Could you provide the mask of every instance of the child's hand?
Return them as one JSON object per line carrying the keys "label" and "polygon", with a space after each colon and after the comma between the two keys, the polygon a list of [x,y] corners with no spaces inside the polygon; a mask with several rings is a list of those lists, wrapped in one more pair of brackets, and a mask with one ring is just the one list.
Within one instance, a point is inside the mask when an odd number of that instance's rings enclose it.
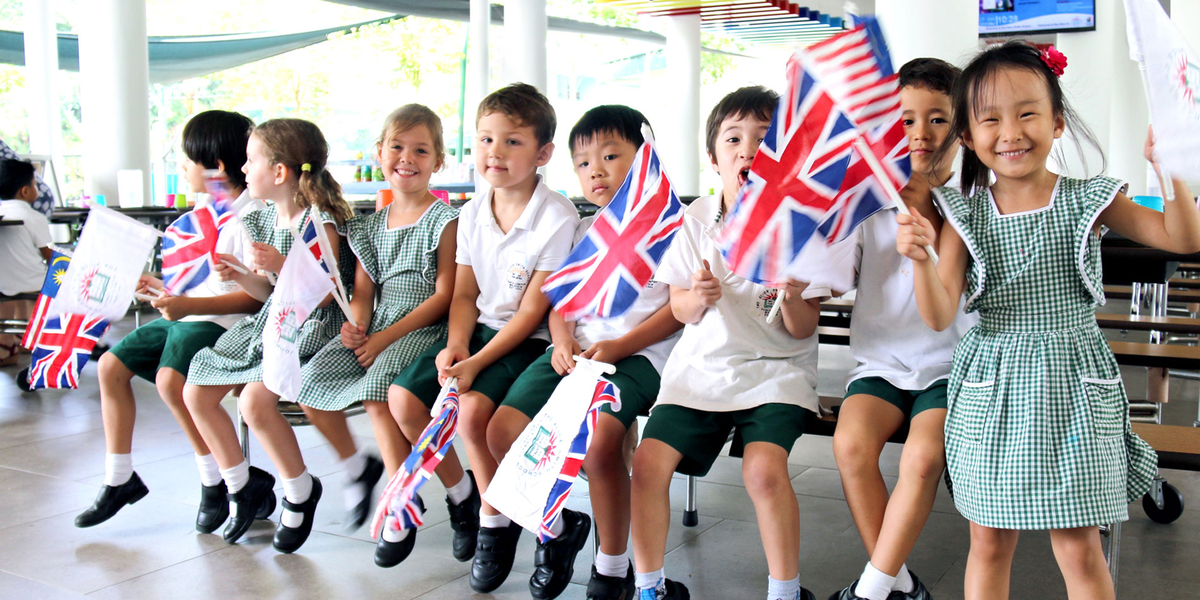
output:
{"label": "child's hand", "polygon": [[620,342],[618,339],[595,342],[586,350],[581,355],[582,357],[604,363],[613,364],[628,357],[629,353]]}
{"label": "child's hand", "polygon": [[1148,134],[1144,146],[1144,156],[1148,162],[1155,164],[1154,152],[1155,142],[1152,127],[1151,125],[1148,129]]}
{"label": "child's hand", "polygon": [[368,336],[362,344],[353,351],[358,362],[363,368],[370,368],[379,354],[386,349],[387,345],[383,343],[383,336]]}
{"label": "child's hand", "polygon": [[214,268],[214,272],[218,275],[218,279],[223,282],[236,280],[243,275],[239,272],[232,265],[249,271],[250,270],[239,260],[234,256],[230,254],[218,254],[219,259]]}
{"label": "child's hand", "polygon": [[352,350],[360,348],[368,339],[365,326],[360,325],[356,326],[347,321],[341,328],[341,339],[344,346]]}
{"label": "child's hand", "polygon": [[782,296],[779,301],[790,301],[796,299],[801,299],[801,293],[810,285],[806,282],[802,282],[789,278],[781,287]]}
{"label": "child's hand", "polygon": [[914,261],[924,261],[930,258],[924,247],[926,245],[932,246],[936,240],[936,233],[929,220],[917,213],[910,215],[899,213],[895,217],[900,226],[897,233],[896,250],[902,255]]}
{"label": "child's hand", "polygon": [[563,376],[572,372],[575,366],[574,356],[580,354],[581,347],[576,338],[572,337],[560,343],[556,343],[553,350],[551,360],[552,366],[558,375]]}
{"label": "child's hand", "polygon": [[475,361],[468,358],[460,361],[442,371],[445,375],[439,378],[439,382],[444,385],[446,378],[455,377],[458,379],[458,390],[460,394],[466,393],[471,387],[475,378],[481,369],[476,365]]}
{"label": "child's hand", "polygon": [[697,271],[693,274],[691,291],[696,294],[702,305],[708,308],[714,307],[722,295],[720,283],[711,272],[709,263],[706,259],[703,263],[703,269]]}
{"label": "child's hand", "polygon": [[159,291],[164,289],[163,281],[148,275],[142,275],[139,279],[136,290],[137,293],[150,295],[157,294]]}
{"label": "child's hand", "polygon": [[180,296],[168,296],[164,295],[151,302],[151,306],[158,310],[164,319],[171,321],[177,321],[184,317],[190,316],[194,313],[191,304],[191,298]]}
{"label": "child's hand", "polygon": [[469,358],[471,353],[465,348],[456,348],[448,347],[439,352],[435,359],[435,365],[438,371],[439,384],[444,384],[447,377],[447,370],[454,365]]}
{"label": "child's hand", "polygon": [[284,261],[283,255],[274,247],[268,244],[257,242],[253,242],[248,252],[248,257],[251,263],[258,269],[276,273],[281,271]]}

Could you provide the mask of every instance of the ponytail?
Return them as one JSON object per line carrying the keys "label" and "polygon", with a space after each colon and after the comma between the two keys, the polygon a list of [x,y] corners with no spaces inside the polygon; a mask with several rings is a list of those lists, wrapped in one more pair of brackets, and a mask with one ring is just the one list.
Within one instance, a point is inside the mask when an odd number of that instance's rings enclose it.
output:
{"label": "ponytail", "polygon": [[286,118],[269,120],[255,127],[253,134],[258,135],[266,151],[267,157],[272,163],[285,165],[299,174],[296,205],[304,209],[312,207],[333,217],[338,225],[342,225],[353,216],[352,210],[343,197],[341,188],[326,167],[328,156],[328,145],[322,133],[314,123],[299,119]]}
{"label": "ponytail", "polygon": [[312,207],[333,217],[340,227],[353,216],[352,210],[343,197],[341,187],[327,169],[323,167],[319,170],[308,171],[303,170],[303,164],[299,178],[299,186],[296,197],[297,205],[303,208]]}

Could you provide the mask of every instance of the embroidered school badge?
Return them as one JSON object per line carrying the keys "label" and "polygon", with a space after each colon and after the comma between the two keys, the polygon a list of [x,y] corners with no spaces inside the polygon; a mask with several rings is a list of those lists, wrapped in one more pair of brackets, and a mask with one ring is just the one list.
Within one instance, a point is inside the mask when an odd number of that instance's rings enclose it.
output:
{"label": "embroidered school badge", "polygon": [[1185,51],[1177,49],[1170,53],[1171,74],[1170,81],[1170,88],[1178,101],[1186,105],[1190,117],[1194,120],[1200,121],[1200,66],[1190,62]]}
{"label": "embroidered school badge", "polygon": [[764,319],[768,317],[770,312],[778,297],[779,290],[775,288],[768,288],[759,293],[756,304],[756,308],[761,312]]}

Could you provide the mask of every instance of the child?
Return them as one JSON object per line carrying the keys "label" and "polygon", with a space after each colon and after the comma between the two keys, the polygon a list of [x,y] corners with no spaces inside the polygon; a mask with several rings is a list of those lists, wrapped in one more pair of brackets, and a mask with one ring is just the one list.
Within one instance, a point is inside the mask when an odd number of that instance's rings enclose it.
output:
{"label": "child", "polygon": [[[834,246],[831,253],[844,271],[852,271],[857,291],[849,345],[857,364],[851,371],[834,438],[834,451],[848,504],[870,558],[860,579],[833,596],[830,600],[885,600],[894,592],[907,599],[929,599],[925,586],[903,565],[932,508],[944,462],[943,430],[946,412],[946,386],[954,346],[975,319],[960,312],[947,332],[931,333],[922,321],[913,299],[912,262],[895,252],[896,209],[893,205],[865,220],[853,236]],[[912,176],[902,194],[909,209],[941,224],[928,190],[947,184],[955,155],[947,152],[936,165],[929,159],[949,135],[951,111],[950,92],[960,70],[939,59],[918,58],[902,66],[899,72],[902,117],[909,142]],[[900,462],[899,480],[890,499],[878,463],[885,442],[907,422],[910,426]]]}
{"label": "child", "polygon": [[[734,454],[744,449],[743,475],[757,514],[770,574],[768,599],[813,598],[799,583],[799,509],[787,470],[787,456],[810,415],[820,410],[816,387],[818,298],[806,298],[815,292],[789,282],[784,292],[745,280],[728,269],[714,240],[733,204],[768,127],[779,96],[766,88],[759,86],[738,89],[721,100],[707,117],[706,142],[709,157],[722,182],[722,195],[699,198],[686,209],[684,225],[660,265],[656,279],[670,285],[670,303],[675,317],[686,326],[663,370],[659,397],[634,458],[632,490],[632,532],[636,570],[636,586],[642,600],[689,599],[686,586],[663,578],[663,562],[670,518],[669,489],[673,472],[703,476],[719,455],[731,430],[735,433]],[[781,320],[768,324],[766,320],[774,301],[782,301]]]}
{"label": "child", "polygon": [[[212,348],[203,349],[192,360],[184,393],[185,401],[207,446],[212,450],[228,488],[232,514],[223,539],[233,544],[248,530],[254,519],[268,517],[275,503],[273,476],[249,465],[243,456],[231,418],[220,405],[222,398],[239,384],[245,386],[238,398],[239,410],[283,477],[284,506],[272,545],[279,551],[289,553],[301,547],[311,531],[316,506],[322,494],[322,484],[307,471],[292,427],[277,409],[279,397],[262,384],[262,332],[270,314],[272,285],[261,275],[218,267],[219,273],[265,304],[254,317],[241,320],[220,337]],[[328,154],[326,139],[314,124],[298,119],[273,119],[254,128],[247,145],[246,177],[249,194],[274,203],[249,215],[243,222],[253,242],[249,252],[253,268],[279,274],[285,257],[309,216],[326,229],[334,258],[350,256],[341,230],[351,214],[335,180],[325,167]],[[301,328],[296,342],[302,365],[330,340],[338,335],[345,317],[329,297],[322,306],[312,312]],[[349,286],[352,261],[339,261],[341,279]],[[224,256],[224,260],[240,265],[234,258]]]}
{"label": "child", "polygon": [[[614,413],[608,405],[603,408],[584,463],[600,544],[587,591],[588,599],[617,600],[633,596],[633,575],[627,554],[629,523],[629,473],[624,454],[626,433],[639,415],[646,415],[657,396],[660,372],[677,339],[681,325],[670,312],[668,287],[651,279],[625,316],[609,319],[584,318],[578,322],[567,322],[555,311],[549,317],[553,346],[528,368],[512,386],[488,427],[488,441],[497,462],[502,460],[515,440],[547,402],[562,378],[574,368],[575,354],[616,365],[616,373],[607,376],[621,390],[621,410]],[[643,141],[641,126],[647,121],[641,112],[625,106],[599,106],[586,112],[569,134],[572,157],[585,200],[597,206],[606,207],[622,184]],[[538,542],[530,588],[533,598],[555,598],[564,591],[573,573],[575,557],[588,538],[590,523],[588,515],[563,508],[554,540],[544,545]],[[582,220],[576,234],[576,242],[583,237],[594,218]]]}
{"label": "child", "polygon": [[[1127,401],[1115,360],[1094,318],[1095,307],[1103,302],[1098,226],[1104,225],[1137,242],[1180,254],[1200,251],[1200,215],[1184,183],[1174,181],[1176,201],[1166,203],[1165,214],[1141,207],[1120,192],[1123,183],[1111,178],[1073,179],[1048,171],[1045,163],[1055,141],[1070,124],[1075,138],[1095,142],[1066,103],[1058,77],[1061,55],[1051,48],[1046,55],[1024,42],[1014,41],[983,52],[969,64],[953,91],[953,125],[934,162],[963,143],[962,191],[940,187],[935,193],[947,221],[938,234],[926,218],[898,215],[897,250],[914,261],[916,299],[924,321],[938,331],[953,324],[965,289],[967,311],[979,311],[980,320],[957,345],[948,389],[949,407],[946,424],[946,456],[957,509],[971,521],[971,545],[964,584],[967,598],[1008,598],[1011,562],[1020,530],[1049,529],[1054,552],[1071,598],[1113,599],[1115,589],[1102,553],[1098,526],[1128,519],[1127,504],[1147,491],[1156,466],[1155,452],[1131,431]],[[940,237],[940,264],[935,267],[921,246]],[[1144,155],[1153,162],[1153,139],[1148,137]],[[996,181],[989,187],[989,169]]]}
{"label": "child", "polygon": [[[546,98],[531,85],[518,83],[493,92],[481,102],[477,112],[476,168],[491,188],[465,204],[460,214],[456,254],[457,270],[446,345],[437,344],[418,357],[398,376],[389,391],[389,401],[408,440],[413,444],[430,420],[429,411],[447,377],[457,377],[461,408],[458,425],[475,477],[464,477],[452,449],[441,463],[437,473],[447,488],[453,536],[453,554],[460,562],[474,557],[469,583],[474,590],[485,594],[499,587],[510,572],[521,527],[484,503],[475,515],[477,495],[485,490],[498,465],[488,446],[486,434],[493,413],[519,375],[544,352],[549,336],[545,321],[549,303],[540,290],[545,278],[566,259],[579,221],[576,208],[565,197],[550,190],[535,172],[552,158],[556,114]],[[406,547],[411,550],[413,533],[401,531]]]}
{"label": "child", "polygon": [[[52,241],[47,218],[31,206],[39,198],[34,166],[30,162],[0,158],[0,219],[24,222],[21,226],[8,226],[0,228],[0,264],[0,294],[11,295],[36,292],[41,289],[46,273],[45,261],[49,260],[52,253],[49,246]],[[17,336],[9,334],[0,335],[0,366],[11,366],[17,362],[18,348]],[[0,319],[12,319],[19,316],[28,317],[32,303],[26,299],[0,303]]]}
{"label": "child", "polygon": [[[445,337],[447,315],[454,284],[454,259],[457,211],[428,192],[429,177],[445,163],[441,119],[428,107],[410,103],[389,114],[377,146],[377,158],[393,194],[393,202],[376,213],[352,219],[347,225],[349,245],[358,258],[351,309],[358,326],[345,322],[340,338],[332,340],[310,360],[298,400],[313,422],[332,420],[345,426],[340,412],[360,400],[369,414],[384,463],[370,456],[360,471],[369,475],[361,485],[354,485],[355,470],[348,470],[346,507],[353,510],[352,526],[360,526],[367,517],[371,488],[385,467],[390,479],[412,450],[386,404],[388,385],[417,355]],[[385,561],[392,545],[381,538],[375,559]]]}
{"label": "child", "polygon": [[[77,527],[89,527],[106,521],[127,504],[134,503],[149,491],[132,467],[131,452],[136,403],[130,383],[135,375],[155,383],[160,396],[171,410],[195,452],[202,488],[195,528],[202,533],[213,533],[228,518],[227,490],[212,454],[197,430],[183,400],[184,383],[193,355],[212,345],[233,325],[263,304],[214,272],[201,284],[183,296],[164,296],[151,302],[163,317],[134,330],[99,359],[98,370],[106,441],[105,482],[93,506],[76,517]],[[218,169],[225,174],[237,198],[232,209],[241,219],[266,205],[246,192],[246,179],[240,168],[246,161],[246,145],[253,122],[239,113],[214,110],[196,114],[183,129],[184,176],[192,194],[205,193],[205,170]],[[217,241],[219,252],[243,259],[248,249],[244,245],[245,229],[237,219],[223,227]],[[149,288],[162,289],[162,282],[145,275],[138,286],[148,294]]]}

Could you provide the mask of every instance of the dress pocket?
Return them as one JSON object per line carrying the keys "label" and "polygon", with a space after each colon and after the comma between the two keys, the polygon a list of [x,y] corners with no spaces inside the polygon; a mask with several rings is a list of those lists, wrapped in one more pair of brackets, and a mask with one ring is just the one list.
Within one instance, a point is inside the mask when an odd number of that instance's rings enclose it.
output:
{"label": "dress pocket", "polygon": [[952,424],[951,433],[961,439],[971,442],[977,442],[983,437],[983,433],[990,410],[994,402],[995,382],[993,380],[978,382],[963,381],[958,390],[957,396],[954,400],[947,420]]}
{"label": "dress pocket", "polygon": [[1120,378],[1107,379],[1082,378],[1091,414],[1094,432],[1097,438],[1115,438],[1124,434],[1127,403]]}

